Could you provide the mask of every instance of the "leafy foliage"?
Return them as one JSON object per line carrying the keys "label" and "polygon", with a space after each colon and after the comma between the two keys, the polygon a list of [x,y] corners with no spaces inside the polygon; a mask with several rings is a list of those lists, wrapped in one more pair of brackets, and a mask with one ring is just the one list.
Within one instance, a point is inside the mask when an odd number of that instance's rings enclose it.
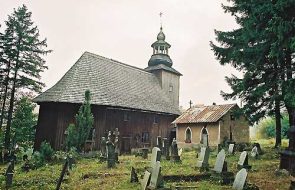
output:
{"label": "leafy foliage", "polygon": [[35,126],[37,123],[37,114],[32,113],[34,110],[36,105],[31,102],[27,97],[23,97],[17,104],[14,116],[12,123],[12,130],[14,134],[13,141],[14,139],[14,143],[16,143],[23,147],[28,147],[32,146],[34,142],[35,132]]}
{"label": "leafy foliage", "polygon": [[[275,119],[272,117],[268,117],[263,119],[254,127],[257,127],[260,139],[261,138],[273,138],[276,136],[275,123]],[[288,135],[289,123],[289,119],[287,115],[285,114],[284,113],[282,120],[282,137],[284,138],[288,138],[287,133]]]}
{"label": "leafy foliage", "polygon": [[41,144],[40,149],[40,153],[41,157],[43,157],[45,161],[51,161],[54,154],[54,151],[49,143],[45,141],[44,140]]}

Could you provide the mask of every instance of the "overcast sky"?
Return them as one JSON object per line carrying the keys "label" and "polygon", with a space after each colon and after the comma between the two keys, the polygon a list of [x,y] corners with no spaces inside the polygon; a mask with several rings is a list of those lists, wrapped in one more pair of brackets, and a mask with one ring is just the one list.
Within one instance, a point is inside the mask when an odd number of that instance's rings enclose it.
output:
{"label": "overcast sky", "polygon": [[145,68],[152,53],[151,45],[156,39],[160,26],[159,12],[163,12],[163,30],[166,36],[166,41],[172,45],[169,52],[174,68],[183,74],[180,80],[180,104],[185,108],[189,107],[190,99],[195,104],[230,103],[234,101],[225,102],[220,95],[220,91],[231,91],[223,78],[235,72],[232,68],[221,66],[210,49],[209,42],[215,39],[214,29],[221,30],[231,30],[237,27],[233,18],[229,14],[225,14],[221,7],[221,3],[227,1],[215,0],[99,0],[37,0],[33,1],[13,0],[0,0],[0,22],[2,26],[7,19],[7,15],[12,13],[14,8],[25,4],[32,13],[32,19],[39,28],[41,36],[47,38],[49,48],[54,51],[45,57],[49,69],[42,74],[42,80],[46,85],[45,91],[56,83],[85,51],[93,53],[117,60],[121,62],[141,68]]}

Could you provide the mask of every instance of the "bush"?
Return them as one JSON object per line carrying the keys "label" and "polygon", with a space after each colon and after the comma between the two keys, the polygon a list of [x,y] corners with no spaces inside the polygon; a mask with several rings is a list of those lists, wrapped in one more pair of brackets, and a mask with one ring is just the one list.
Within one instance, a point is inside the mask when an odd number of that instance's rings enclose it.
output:
{"label": "bush", "polygon": [[40,154],[44,159],[46,161],[51,161],[53,157],[54,153],[54,151],[49,143],[45,141],[44,140],[41,144],[40,149]]}
{"label": "bush", "polygon": [[36,169],[43,166],[45,163],[44,157],[39,153],[41,152],[35,151],[32,156],[31,162],[33,166],[34,169]]}
{"label": "bush", "polygon": [[[276,129],[275,118],[273,117],[267,117],[258,122],[260,123],[258,123],[255,127],[257,127],[258,131],[258,136],[261,138],[275,138],[276,134]],[[289,126],[289,119],[287,114],[283,114],[283,117],[281,121],[282,125],[282,138],[289,138],[287,137]]]}

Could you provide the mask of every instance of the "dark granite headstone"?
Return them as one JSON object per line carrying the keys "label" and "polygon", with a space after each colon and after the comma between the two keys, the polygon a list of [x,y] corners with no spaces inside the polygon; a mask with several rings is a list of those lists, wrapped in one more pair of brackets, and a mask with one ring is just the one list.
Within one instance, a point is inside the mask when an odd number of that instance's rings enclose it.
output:
{"label": "dark granite headstone", "polygon": [[116,167],[115,166],[115,164],[117,160],[116,159],[115,146],[114,142],[115,140],[115,136],[111,133],[109,133],[109,137],[107,143],[106,142],[107,146],[107,164],[108,168]]}
{"label": "dark granite headstone", "polygon": [[169,139],[165,138],[163,138],[163,145],[162,154],[165,158],[166,160],[170,160],[170,153],[169,149],[170,149],[169,143]]}
{"label": "dark granite headstone", "polygon": [[174,138],[171,145],[171,161],[178,162],[180,162],[180,157],[178,153],[178,146],[175,138]]}
{"label": "dark granite headstone", "polygon": [[259,143],[255,143],[254,142],[253,147],[257,147],[258,154],[261,155],[263,154],[263,152]]}
{"label": "dark granite headstone", "polygon": [[147,148],[143,148],[141,149],[142,153],[142,157],[143,159],[147,159],[148,157],[148,153],[149,149]]}
{"label": "dark granite headstone", "polygon": [[137,183],[138,181],[138,177],[136,172],[133,166],[131,169],[131,178],[130,182],[133,183]]}
{"label": "dark granite headstone", "polygon": [[6,187],[11,187],[12,185],[14,170],[14,164],[13,162],[15,161],[13,161],[9,162],[9,163],[5,173],[6,181]]}
{"label": "dark granite headstone", "polygon": [[157,136],[157,145],[156,146],[162,151],[163,146],[162,137],[161,136]]}

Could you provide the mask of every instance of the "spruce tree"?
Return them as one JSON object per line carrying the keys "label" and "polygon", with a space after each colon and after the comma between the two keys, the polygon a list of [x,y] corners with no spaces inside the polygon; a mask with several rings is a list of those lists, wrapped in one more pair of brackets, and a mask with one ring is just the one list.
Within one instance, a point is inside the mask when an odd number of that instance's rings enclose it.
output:
{"label": "spruce tree", "polygon": [[79,152],[81,152],[85,143],[88,138],[90,134],[91,129],[93,126],[94,120],[93,115],[91,111],[90,96],[90,91],[86,89],[85,94],[85,99],[83,105],[81,105],[78,112],[75,117],[76,124],[74,125],[69,125],[67,130],[68,134],[66,141],[67,147],[68,149],[72,148],[68,146],[72,146],[76,147]]}
{"label": "spruce tree", "polygon": [[35,134],[35,126],[37,123],[37,114],[33,113],[34,109],[36,106],[27,97],[23,97],[17,102],[15,110],[14,117],[12,123],[12,130],[14,134],[13,140],[15,144],[16,143],[20,144],[23,146],[28,147],[33,145]]}
{"label": "spruce tree", "polygon": [[[245,104],[243,109],[253,123],[267,115],[275,115],[277,127],[277,131],[276,146],[279,146],[281,142],[281,117],[280,110],[283,104],[288,110],[289,116],[292,116],[294,109],[294,89],[293,79],[294,75],[294,49],[292,50],[291,45],[294,41],[294,14],[291,9],[295,7],[295,2],[290,0],[285,1],[281,0],[274,1],[254,0],[246,1],[234,0],[230,0],[231,5],[223,7],[225,11],[231,13],[235,18],[240,27],[232,31],[224,32],[220,31],[216,31],[217,39],[219,46],[211,42],[211,46],[217,58],[222,65],[229,64],[244,74],[241,78],[235,76],[227,77],[226,80],[232,89],[232,93],[227,93],[221,92],[225,99],[237,98],[241,98]],[[294,125],[295,123],[291,121],[290,124]]]}
{"label": "spruce tree", "polygon": [[50,52],[50,50],[46,50],[47,44],[46,39],[42,40],[39,39],[40,37],[38,28],[36,27],[31,19],[31,12],[29,12],[26,6],[22,4],[22,6],[14,10],[13,14],[8,16],[8,20],[5,22],[6,28],[4,32],[4,36],[6,36],[4,43],[5,43],[5,47],[4,52],[10,65],[9,71],[11,76],[9,77],[11,88],[7,120],[7,124],[5,132],[5,148],[9,148],[10,144],[10,131],[13,114],[14,105],[15,97],[16,90],[27,89],[36,92],[40,92],[44,84],[40,80],[40,73],[47,69],[45,65],[45,61],[42,56]]}

